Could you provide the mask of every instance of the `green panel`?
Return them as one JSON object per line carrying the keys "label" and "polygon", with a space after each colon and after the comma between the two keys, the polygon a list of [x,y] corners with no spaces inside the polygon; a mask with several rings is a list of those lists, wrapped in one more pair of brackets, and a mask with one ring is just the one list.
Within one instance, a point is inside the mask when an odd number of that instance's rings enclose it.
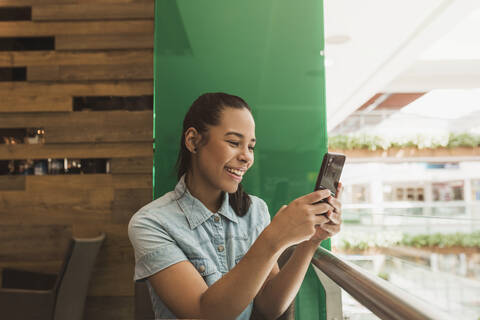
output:
{"label": "green panel", "polygon": [[[288,1],[284,0],[244,1],[218,0],[157,0],[155,19],[155,84],[154,132],[155,136],[154,175],[154,197],[158,197],[174,188],[176,181],[174,166],[178,151],[183,118],[188,108],[199,95],[206,92],[224,92],[240,96],[252,107],[256,125],[257,145],[255,151],[255,163],[244,178],[243,183],[247,192],[260,196],[268,203],[272,215],[283,205],[299,196],[312,191],[317,173],[327,145],[326,127],[324,61],[321,53],[323,49],[323,2],[319,0]],[[324,293],[313,270],[309,270],[297,299],[296,319],[325,319]]]}

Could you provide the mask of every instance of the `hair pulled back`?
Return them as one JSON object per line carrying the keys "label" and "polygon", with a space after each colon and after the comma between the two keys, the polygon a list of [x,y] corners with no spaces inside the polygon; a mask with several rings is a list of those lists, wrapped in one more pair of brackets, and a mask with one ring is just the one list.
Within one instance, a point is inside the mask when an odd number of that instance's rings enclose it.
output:
{"label": "hair pulled back", "polygon": [[[223,93],[205,93],[197,98],[193,103],[184,118],[180,148],[176,164],[177,174],[178,180],[191,169],[191,152],[186,148],[185,141],[185,133],[189,128],[193,127],[203,136],[208,138],[208,126],[214,126],[219,124],[222,112],[225,108],[246,109],[252,112],[247,103],[240,97]],[[229,194],[229,201],[230,205],[238,216],[242,217],[246,214],[251,204],[251,199],[245,191],[240,183],[236,192]]]}

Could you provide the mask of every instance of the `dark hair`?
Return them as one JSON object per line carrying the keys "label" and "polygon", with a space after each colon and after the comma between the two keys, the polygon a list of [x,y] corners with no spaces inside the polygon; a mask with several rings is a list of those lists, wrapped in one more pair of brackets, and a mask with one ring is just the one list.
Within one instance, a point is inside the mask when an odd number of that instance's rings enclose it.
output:
{"label": "dark hair", "polygon": [[[183,127],[179,153],[176,164],[177,174],[178,179],[188,172],[191,165],[191,152],[186,148],[185,141],[185,133],[188,128],[193,127],[201,134],[207,137],[208,125],[213,126],[218,125],[220,121],[221,113],[225,108],[231,108],[240,109],[244,108],[252,112],[247,103],[240,97],[223,93],[205,93],[197,98],[192,104],[185,117],[183,123]],[[229,203],[237,215],[241,217],[246,214],[251,204],[251,200],[240,183],[235,193],[229,194]]]}

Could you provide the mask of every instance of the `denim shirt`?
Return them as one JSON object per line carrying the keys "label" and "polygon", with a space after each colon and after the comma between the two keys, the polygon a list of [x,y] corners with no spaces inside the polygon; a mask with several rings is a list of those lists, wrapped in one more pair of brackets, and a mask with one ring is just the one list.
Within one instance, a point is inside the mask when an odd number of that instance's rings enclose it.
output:
{"label": "denim shirt", "polygon": [[[252,202],[247,214],[239,218],[229,204],[228,193],[224,194],[223,202],[217,213],[213,213],[188,192],[183,176],[176,186],[174,190],[151,202],[134,214],[129,223],[128,234],[134,249],[135,257],[134,281],[144,281],[152,275],[174,264],[186,260],[190,261],[209,287],[234,267],[242,258],[262,231],[270,222],[270,217],[266,203],[258,197],[250,196]],[[148,286],[156,319],[171,319],[177,317],[164,305],[147,280]],[[249,320],[253,305],[253,299],[246,308],[236,319]]]}

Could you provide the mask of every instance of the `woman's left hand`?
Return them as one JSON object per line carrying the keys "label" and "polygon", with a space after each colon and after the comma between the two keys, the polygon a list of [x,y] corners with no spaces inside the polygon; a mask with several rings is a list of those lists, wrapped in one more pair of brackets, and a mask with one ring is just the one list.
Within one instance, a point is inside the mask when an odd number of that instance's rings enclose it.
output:
{"label": "woman's left hand", "polygon": [[333,207],[333,211],[329,210],[325,215],[329,218],[330,221],[324,224],[316,226],[316,231],[314,235],[310,239],[310,241],[321,241],[333,236],[339,232],[341,227],[341,211],[342,205],[339,199],[343,191],[343,186],[341,182],[339,182],[337,188],[336,196],[334,197],[331,196],[327,198],[327,202]]}

